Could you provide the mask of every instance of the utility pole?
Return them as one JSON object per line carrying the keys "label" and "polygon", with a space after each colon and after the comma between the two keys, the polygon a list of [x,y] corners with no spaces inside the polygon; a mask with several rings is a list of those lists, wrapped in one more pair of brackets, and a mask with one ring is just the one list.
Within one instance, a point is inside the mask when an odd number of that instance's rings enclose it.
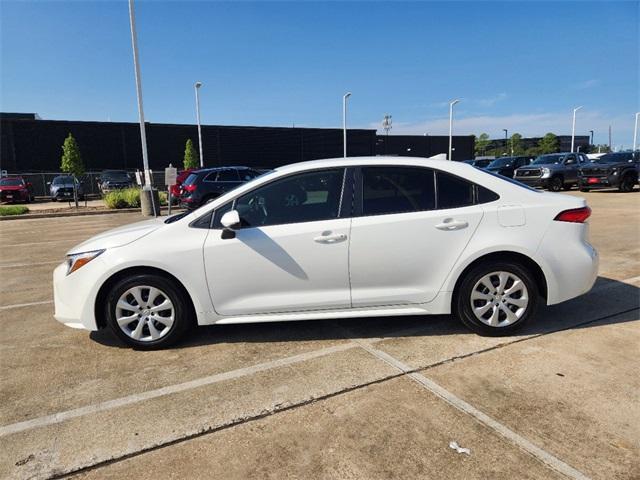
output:
{"label": "utility pole", "polygon": [[609,135],[609,150],[611,153],[612,149],[612,129],[610,124],[608,129]]}

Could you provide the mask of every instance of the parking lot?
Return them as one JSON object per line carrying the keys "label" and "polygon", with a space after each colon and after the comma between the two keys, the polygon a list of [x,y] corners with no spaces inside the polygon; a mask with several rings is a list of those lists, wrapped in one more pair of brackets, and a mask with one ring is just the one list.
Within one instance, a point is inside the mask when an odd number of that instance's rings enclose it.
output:
{"label": "parking lot", "polygon": [[[89,332],[70,329],[53,320],[51,273],[70,247],[103,230],[141,219],[136,213],[9,221],[0,224],[2,292],[0,299],[0,477],[5,478],[225,478],[479,478],[569,478],[640,479],[640,377],[637,370],[640,347],[640,226],[638,219],[640,195],[598,191],[585,194],[592,208],[591,240],[600,253],[600,276],[592,292],[558,306],[540,308],[537,318],[518,337],[486,338],[470,333],[451,316],[408,317],[214,326],[197,329],[186,341],[167,351],[143,352],[125,348],[108,332]],[[449,443],[470,449],[470,453],[458,453]]]}

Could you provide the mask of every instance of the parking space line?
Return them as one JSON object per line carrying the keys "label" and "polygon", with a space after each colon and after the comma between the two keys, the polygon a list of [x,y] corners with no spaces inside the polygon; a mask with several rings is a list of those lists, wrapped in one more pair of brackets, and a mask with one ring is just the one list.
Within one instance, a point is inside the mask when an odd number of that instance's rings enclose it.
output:
{"label": "parking space line", "polygon": [[460,411],[473,417],[481,423],[503,436],[514,444],[535,457],[558,472],[576,480],[588,480],[589,478],[579,471],[548,452],[537,446],[512,430],[453,394],[422,374],[413,370],[407,365],[383,351],[376,349],[368,342],[360,340],[354,340],[360,347],[375,357],[400,371],[438,397]]}
{"label": "parking space line", "polygon": [[18,263],[14,264],[0,265],[0,268],[14,268],[25,267],[38,266],[54,264],[62,263],[62,260],[56,260],[54,261],[37,262],[33,263]]}
{"label": "parking space line", "polygon": [[16,304],[4,306],[0,306],[0,310],[9,310],[9,309],[25,307],[32,306],[48,304],[52,304],[54,300],[45,300],[47,301],[29,302],[31,303]]}
{"label": "parking space line", "polygon": [[126,406],[144,401],[201,387],[210,385],[224,381],[236,379],[279,367],[291,365],[359,347],[356,343],[350,342],[342,344],[275,360],[226,372],[216,374],[185,382],[122,397],[98,403],[68,410],[0,427],[0,437],[36,428],[60,423],[78,417]]}

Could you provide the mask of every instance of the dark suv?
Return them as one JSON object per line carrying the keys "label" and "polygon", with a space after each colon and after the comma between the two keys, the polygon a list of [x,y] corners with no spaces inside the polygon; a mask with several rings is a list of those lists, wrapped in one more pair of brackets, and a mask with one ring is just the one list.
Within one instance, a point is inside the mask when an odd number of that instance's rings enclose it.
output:
{"label": "dark suv", "polygon": [[634,152],[622,152],[608,153],[586,165],[582,167],[579,172],[579,186],[581,191],[588,191],[593,188],[617,188],[622,192],[630,192],[638,182],[640,166],[640,151]]}
{"label": "dark suv", "polygon": [[578,184],[578,170],[589,162],[587,155],[580,153],[556,153],[554,154],[546,154],[538,156],[530,165],[518,168],[515,173],[513,178],[531,187],[542,187],[556,192],[562,190],[570,190],[573,186]]}
{"label": "dark suv", "polygon": [[509,178],[513,178],[515,170],[520,167],[528,165],[533,161],[533,157],[529,156],[513,156],[511,157],[503,157],[493,160],[485,169],[489,171]]}
{"label": "dark suv", "polygon": [[98,186],[101,193],[104,194],[112,190],[123,189],[133,187],[133,182],[127,171],[122,170],[104,170],[98,179]]}
{"label": "dark suv", "polygon": [[246,167],[223,167],[219,168],[202,169],[191,172],[182,185],[180,192],[180,203],[182,206],[190,209],[197,208],[206,203],[256,177],[262,174],[260,171]]}

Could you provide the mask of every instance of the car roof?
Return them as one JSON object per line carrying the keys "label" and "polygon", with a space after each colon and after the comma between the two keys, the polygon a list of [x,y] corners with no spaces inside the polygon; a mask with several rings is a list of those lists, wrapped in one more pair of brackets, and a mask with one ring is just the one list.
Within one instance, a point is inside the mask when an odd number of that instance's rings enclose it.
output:
{"label": "car roof", "polygon": [[223,170],[234,169],[239,170],[252,169],[252,167],[244,166],[224,166],[220,167],[212,167],[196,169],[191,171],[190,173],[207,173],[215,171],[219,171]]}

